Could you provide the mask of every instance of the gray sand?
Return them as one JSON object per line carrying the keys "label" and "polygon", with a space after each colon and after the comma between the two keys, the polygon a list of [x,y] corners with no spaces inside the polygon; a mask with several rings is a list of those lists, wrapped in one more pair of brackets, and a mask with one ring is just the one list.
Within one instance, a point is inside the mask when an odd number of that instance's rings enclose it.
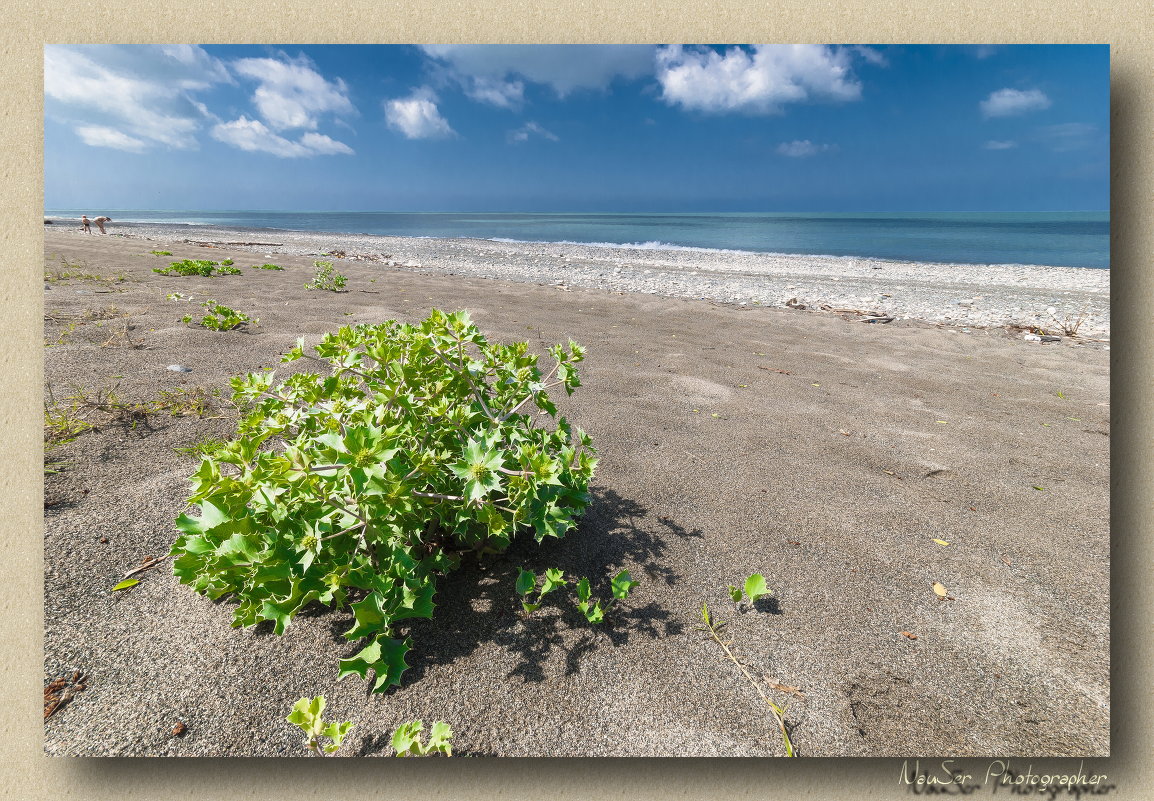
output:
{"label": "gray sand", "polygon": [[[123,282],[72,279],[46,282],[46,341],[57,342],[69,316],[115,304],[145,348],[108,344],[113,321],[84,323],[46,351],[46,378],[58,400],[74,385],[143,401],[167,388],[226,387],[227,377],[271,365],[302,333],[312,341],[346,323],[422,319],[431,307],[468,309],[489,338],[546,344],[572,337],[588,347],[581,390],[560,404],[570,419],[590,432],[600,452],[593,504],[576,532],[538,547],[528,537],[485,566],[468,565],[440,582],[435,617],[411,626],[415,645],[402,688],[375,697],[356,676],[336,683],[336,660],[356,650],[340,637],[351,616],[322,610],[300,616],[286,634],[230,628],[232,602],[212,603],[176,582],[167,563],[141,574],[139,586],[111,595],[108,589],[143,558],[168,553],[196,461],[171,449],[231,432],[234,421],[155,415],[134,427],[109,425],[53,452],[66,469],[45,479],[45,680],[83,670],[87,687],[46,723],[45,748],[50,755],[290,755],[304,751],[284,717],[298,696],[325,694],[332,717],[357,723],[342,754],[387,755],[388,734],[405,719],[447,720],[460,755],[782,755],[782,744],[765,706],[733,665],[695,628],[703,601],[728,623],[734,649],[757,674],[800,689],[804,697],[770,691],[787,710],[797,751],[804,756],[955,755],[1101,756],[1109,747],[1108,352],[1102,343],[1023,341],[1019,332],[942,327],[911,319],[869,326],[848,315],[717,305],[698,300],[447,275],[448,266],[388,267],[378,262],[341,262],[349,292],[305,292],[313,257],[277,254],[286,272],[249,270],[264,254],[46,230],[46,271],[60,269],[62,255],[85,274],[126,276]],[[520,566],[539,572],[552,565],[602,581],[624,568],[643,582],[612,626],[590,628],[569,609],[548,605],[528,622],[518,617],[513,582]],[[185,327],[177,321],[193,305],[164,300],[174,291],[224,302],[262,319],[255,332],[221,334]],[[235,258],[245,275],[210,279],[163,277],[150,272],[170,260],[146,254],[161,246],[183,258]],[[724,588],[752,572],[763,572],[775,594],[752,611],[736,611]],[[953,600],[935,597],[933,582],[944,584]],[[164,370],[174,362],[193,369],[184,375]]]}

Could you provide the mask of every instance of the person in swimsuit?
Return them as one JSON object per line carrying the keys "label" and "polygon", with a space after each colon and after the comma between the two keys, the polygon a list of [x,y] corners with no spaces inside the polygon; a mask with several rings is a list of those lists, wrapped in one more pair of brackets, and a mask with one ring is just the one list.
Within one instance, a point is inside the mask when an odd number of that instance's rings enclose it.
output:
{"label": "person in swimsuit", "polygon": [[104,222],[111,222],[111,218],[106,216],[100,216],[93,220],[99,228],[101,234],[106,234],[104,227]]}
{"label": "person in swimsuit", "polygon": [[83,231],[87,233],[91,233],[90,226],[90,222],[86,215],[82,215],[81,221],[83,227]]}

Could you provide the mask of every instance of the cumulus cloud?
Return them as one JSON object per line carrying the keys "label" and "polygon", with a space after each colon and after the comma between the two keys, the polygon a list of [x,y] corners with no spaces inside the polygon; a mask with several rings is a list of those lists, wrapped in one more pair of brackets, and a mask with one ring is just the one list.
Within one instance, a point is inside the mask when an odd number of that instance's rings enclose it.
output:
{"label": "cumulus cloud", "polygon": [[[44,80],[47,115],[75,128],[83,141],[106,148],[116,142],[142,150],[154,145],[190,150],[198,145],[195,135],[205,120],[205,108],[190,94],[231,80],[223,64],[196,46],[128,46],[106,45],[70,46],[51,45],[45,47]],[[113,136],[110,131],[119,132],[120,137]]]}
{"label": "cumulus cloud", "polygon": [[327,136],[308,131],[297,141],[292,141],[274,132],[258,120],[251,120],[243,116],[230,122],[216,124],[211,131],[211,136],[219,141],[249,152],[262,152],[271,154],[281,158],[296,158],[335,154],[352,154],[353,150],[346,145]]}
{"label": "cumulus cloud", "polygon": [[709,48],[663,47],[657,52],[657,76],[662,88],[662,99],[668,104],[711,113],[738,112],[767,114],[780,112],[785,104],[820,99],[839,101],[858,100],[861,95],[861,85],[852,74],[852,58],[849,50],[817,45],[760,45],[748,50],[737,46],[722,53]]}
{"label": "cumulus cloud", "polygon": [[1005,150],[1014,148],[1018,145],[1016,141],[1008,140],[989,140],[984,144],[984,148],[990,150]]}
{"label": "cumulus cloud", "polygon": [[836,150],[836,146],[828,144],[816,144],[808,140],[795,140],[790,142],[783,142],[777,146],[776,151],[779,155],[795,158],[801,158],[810,157],[822,152],[826,152]]}
{"label": "cumulus cloud", "polygon": [[535,135],[554,142],[559,141],[559,137],[554,134],[535,122],[530,121],[520,128],[510,131],[507,136],[507,140],[511,143],[519,143],[527,141],[531,136]]}
{"label": "cumulus cloud", "polygon": [[129,152],[142,152],[149,146],[145,141],[128,135],[119,130],[103,126],[78,126],[75,131],[82,141],[91,146],[112,148]]}
{"label": "cumulus cloud", "polygon": [[356,112],[347,94],[347,88],[342,80],[329,81],[314,69],[309,61],[302,59],[245,58],[232,62],[232,68],[240,75],[257,81],[258,85],[252,99],[260,116],[269,127],[275,130],[299,129],[316,130],[320,114],[350,115]]}
{"label": "cumulus cloud", "polygon": [[425,86],[416,90],[408,97],[384,101],[385,114],[388,125],[410,139],[443,138],[454,136],[455,132],[439,113],[436,94]]}
{"label": "cumulus cloud", "polygon": [[1000,117],[1017,115],[1048,108],[1052,103],[1042,91],[1036,89],[1028,90],[1020,90],[1009,88],[1004,88],[991,93],[988,97],[979,104],[983,117]]}
{"label": "cumulus cloud", "polygon": [[655,48],[651,45],[427,45],[422,49],[441,69],[443,78],[459,83],[472,99],[507,108],[517,108],[523,100],[524,81],[547,85],[561,98],[577,90],[605,90],[617,77],[633,80],[653,73]]}

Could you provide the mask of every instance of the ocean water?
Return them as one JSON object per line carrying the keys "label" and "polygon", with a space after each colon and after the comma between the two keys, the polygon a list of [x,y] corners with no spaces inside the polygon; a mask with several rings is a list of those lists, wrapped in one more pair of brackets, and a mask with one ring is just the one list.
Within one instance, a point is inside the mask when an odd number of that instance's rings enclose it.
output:
{"label": "ocean water", "polygon": [[923,262],[1057,265],[1109,269],[1109,212],[918,213],[860,213],[814,214],[765,213],[625,214],[327,212],[50,209],[47,218],[78,218],[82,214],[107,214],[118,224],[155,223],[226,226],[254,230],[272,229],[421,237],[475,238],[502,241],[551,242],[651,249],[680,248],[867,257]]}

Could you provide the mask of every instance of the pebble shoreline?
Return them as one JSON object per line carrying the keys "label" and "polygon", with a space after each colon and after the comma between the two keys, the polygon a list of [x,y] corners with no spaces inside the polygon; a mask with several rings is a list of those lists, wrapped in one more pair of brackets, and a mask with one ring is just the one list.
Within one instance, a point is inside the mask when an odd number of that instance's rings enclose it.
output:
{"label": "pebble shoreline", "polygon": [[[386,266],[491,279],[697,299],[748,306],[851,310],[874,315],[980,329],[1009,326],[1036,327],[1061,335],[1061,324],[1086,316],[1078,331],[1079,338],[1108,339],[1110,333],[1109,270],[1053,266],[900,262],[873,258],[680,249],[656,249],[482,240],[402,237],[356,234],[132,223],[119,225],[116,233],[163,242],[218,243],[272,257],[278,254],[317,256],[342,250],[345,259],[377,261]],[[278,245],[241,245],[237,242],[274,242]]]}

